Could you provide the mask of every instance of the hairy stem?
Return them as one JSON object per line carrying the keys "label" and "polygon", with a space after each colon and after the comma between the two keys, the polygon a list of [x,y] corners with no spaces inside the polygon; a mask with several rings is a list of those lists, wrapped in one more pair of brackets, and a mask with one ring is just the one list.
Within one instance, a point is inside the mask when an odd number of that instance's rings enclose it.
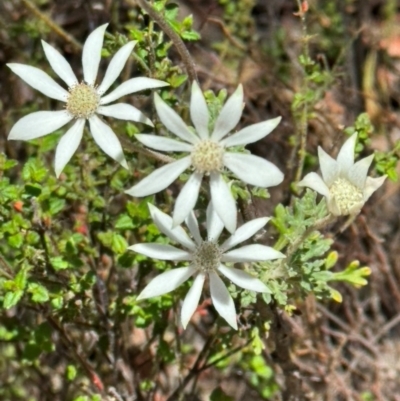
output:
{"label": "hairy stem", "polygon": [[[306,149],[308,129],[308,101],[304,100],[300,118],[297,122],[298,123],[297,136],[298,134],[297,155],[298,155],[297,168],[295,175],[294,180],[295,185],[301,180],[303,173],[304,162],[306,154]],[[302,52],[305,59],[308,60],[309,58],[309,52],[307,28],[306,19],[306,10],[303,9],[304,0],[297,0],[299,10],[298,14],[301,20],[302,28],[302,37],[303,47]],[[308,90],[308,81],[306,76],[307,72],[304,71],[303,78],[302,91],[304,95]]]}
{"label": "hairy stem", "polygon": [[178,51],[185,66],[188,75],[191,82],[198,81],[195,65],[191,56],[184,43],[180,37],[171,27],[161,14],[160,14],[145,0],[138,0],[139,5],[146,11],[149,15],[159,26],[171,40],[174,44]]}

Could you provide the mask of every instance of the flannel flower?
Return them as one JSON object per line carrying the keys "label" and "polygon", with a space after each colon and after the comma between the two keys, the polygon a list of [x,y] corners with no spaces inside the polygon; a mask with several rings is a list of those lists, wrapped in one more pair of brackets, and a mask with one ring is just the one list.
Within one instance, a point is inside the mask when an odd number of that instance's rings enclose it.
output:
{"label": "flannel flower", "polygon": [[88,37],[83,48],[82,61],[84,81],[79,83],[68,62],[59,52],[47,43],[42,41],[43,48],[47,59],[55,73],[68,85],[68,91],[63,88],[47,74],[41,70],[31,66],[13,63],[7,65],[10,69],[32,87],[49,97],[66,103],[64,110],[56,111],[41,111],[32,113],[20,119],[12,128],[8,138],[14,140],[29,140],[44,136],[57,130],[71,121],[75,120],[71,128],[62,136],[57,147],[55,157],[55,170],[57,177],[76,151],[81,140],[86,120],[89,121],[90,131],[95,141],[104,152],[124,167],[128,168],[121,145],[116,135],[109,126],[100,119],[97,114],[124,120],[128,120],[153,125],[140,111],[131,105],[126,103],[108,104],[125,95],[146,89],[162,87],[169,84],[162,81],[143,77],[129,79],[107,95],[103,95],[117,79],[133,49],[136,42],[132,41],[121,47],[112,59],[109,65],[102,82],[98,87],[95,83],[101,58],[101,53],[105,31],[108,23],[94,30]]}
{"label": "flannel flower", "polygon": [[172,229],[172,218],[153,206],[149,204],[151,215],[158,229],[173,241],[183,245],[184,251],[173,246],[159,243],[147,243],[130,246],[129,249],[152,258],[164,260],[179,261],[188,261],[189,265],[185,267],[174,268],[161,274],[153,279],[143,290],[138,297],[137,300],[158,296],[174,290],[180,285],[195,274],[195,279],[184,300],[181,311],[181,322],[185,329],[198,305],[205,279],[209,277],[211,298],[217,311],[233,328],[237,330],[236,313],[233,301],[225,285],[219,276],[220,273],[240,287],[257,292],[270,292],[267,286],[258,279],[242,270],[227,266],[223,263],[236,263],[264,261],[286,257],[281,253],[270,247],[258,244],[247,245],[233,250],[230,249],[251,237],[266,224],[269,218],[258,218],[248,222],[240,227],[222,245],[218,245],[218,240],[224,226],[210,203],[207,212],[206,220],[207,230],[207,239],[203,241],[200,235],[198,223],[192,211],[187,218],[186,222],[194,242],[180,225]]}
{"label": "flannel flower", "polygon": [[166,128],[183,141],[152,135],[140,134],[135,137],[144,145],[155,150],[164,151],[189,152],[187,156],[166,165],[156,170],[125,192],[136,197],[142,197],[156,193],[166,188],[188,168],[192,166],[193,172],[181,191],[176,201],[173,214],[173,222],[174,226],[181,224],[195,206],[204,174],[209,176],[211,198],[214,208],[227,229],[232,233],[236,230],[236,204],[228,185],[223,178],[224,168],[228,168],[243,182],[260,187],[268,187],[280,184],[283,179],[283,174],[275,165],[262,158],[250,154],[229,152],[225,150],[231,147],[249,144],[259,140],[269,134],[280,122],[280,117],[269,120],[249,126],[229,136],[228,135],[241,119],[243,104],[243,90],[241,84],[227,101],[216,120],[212,133],[209,133],[209,113],[205,99],[201,90],[195,81],[192,85],[190,108],[191,119],[194,125],[195,131],[188,127],[183,120],[155,93],[155,105],[159,118]]}
{"label": "flannel flower", "polygon": [[336,216],[343,215],[355,215],[359,213],[364,204],[372,194],[376,190],[382,185],[387,175],[377,178],[366,177],[374,156],[373,154],[354,163],[354,152],[357,136],[356,132],[345,142],[339,152],[336,160],[332,159],[320,146],[318,149],[318,154],[322,178],[317,174],[313,172],[306,175],[298,185],[308,187],[326,197],[329,212]]}

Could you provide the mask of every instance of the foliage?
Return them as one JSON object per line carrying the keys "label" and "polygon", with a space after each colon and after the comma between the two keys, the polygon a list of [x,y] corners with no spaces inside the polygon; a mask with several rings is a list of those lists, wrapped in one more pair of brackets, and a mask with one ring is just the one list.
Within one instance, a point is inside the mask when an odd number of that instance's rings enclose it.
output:
{"label": "foliage", "polygon": [[[291,315],[302,308],[302,301],[311,296],[321,302],[345,302],[337,282],[357,288],[367,285],[371,270],[364,261],[348,260],[336,251],[334,235],[329,231],[337,221],[329,215],[325,200],[309,189],[302,193],[291,193],[297,166],[289,171],[279,199],[266,188],[250,187],[231,173],[227,174],[231,191],[239,206],[242,220],[247,221],[257,203],[264,210],[274,210],[268,225],[249,241],[270,246],[286,255],[285,259],[251,263],[243,262],[237,267],[261,280],[271,292],[260,294],[230,284],[228,288],[238,310],[239,330],[233,331],[211,306],[206,294],[185,333],[179,325],[180,302],[189,291],[192,281],[165,295],[141,301],[136,298],[146,284],[158,274],[184,265],[179,261],[160,261],[127,250],[128,246],[137,243],[168,244],[167,240],[151,219],[148,204],[155,204],[167,214],[171,214],[178,191],[190,176],[182,173],[179,183],[158,194],[139,199],[126,196],[123,192],[165,162],[163,155],[145,150],[135,139],[135,133],[152,133],[165,137],[167,131],[155,114],[149,90],[133,100],[142,105],[155,124],[155,128],[125,121],[108,122],[121,140],[131,169],[121,168],[100,151],[86,131],[81,147],[57,180],[49,157],[63,133],[58,131],[10,150],[14,143],[0,152],[0,354],[0,398],[5,401],[42,400],[38,389],[30,393],[29,388],[44,378],[53,378],[44,391],[59,400],[88,401],[162,398],[176,390],[181,400],[192,378],[194,392],[204,370],[213,369],[221,378],[240,370],[244,381],[259,399],[272,399],[283,391],[276,367],[266,355],[269,351],[266,339],[276,330],[276,315]],[[109,60],[127,41],[137,41],[132,58],[136,66],[130,73],[169,82],[157,92],[186,122],[190,121],[189,97],[190,85],[187,71],[174,52],[176,44],[139,6],[132,6],[124,21],[117,24],[106,36],[101,57]],[[314,20],[308,27],[316,32],[301,38],[310,47],[299,52],[297,60],[302,76],[290,99],[286,100],[285,109],[292,119],[294,137],[277,139],[299,156],[306,151],[300,139],[309,123],[317,118],[317,104],[334,84],[337,76],[313,56],[312,47],[320,35],[319,46],[329,60],[339,60],[343,35],[342,17],[333,2],[329,2],[314,13],[332,22],[323,29]],[[213,51],[228,68],[237,67],[247,56],[246,43],[257,49],[256,28],[252,14],[254,0],[218,1],[224,36],[212,44]],[[203,45],[193,15],[183,16],[179,5],[165,0],[155,0],[151,5],[172,30],[195,51],[194,44]],[[10,24],[10,40],[21,36],[34,45],[32,65],[43,66],[44,61],[35,47],[38,39],[48,40],[52,27],[42,18],[38,24],[28,16],[17,24]],[[347,135],[358,133],[357,157],[374,146],[375,128],[365,112],[343,131]],[[274,66],[277,82],[288,84],[292,73],[283,48],[283,36],[269,50],[260,45],[257,57],[278,58]],[[398,180],[399,140],[389,151],[375,152],[374,173]],[[210,116],[209,127],[211,131],[232,87],[213,83],[204,92]],[[41,95],[36,94],[27,104],[9,111],[7,124],[9,129],[21,116],[44,109]],[[236,398],[219,384],[212,390],[209,400],[228,401]],[[197,206],[205,210],[210,195],[203,188]],[[270,104],[255,112],[250,100],[249,107],[255,116],[264,116]],[[238,145],[233,151],[249,154],[256,152]],[[373,399],[372,393],[365,391],[359,394],[362,399]],[[332,36],[341,38],[334,47],[327,41]],[[309,161],[299,157],[302,170]],[[34,2],[37,6],[46,6],[46,2]],[[243,120],[254,118],[248,113]],[[284,35],[279,28],[274,34]],[[168,375],[174,378],[166,384]]]}

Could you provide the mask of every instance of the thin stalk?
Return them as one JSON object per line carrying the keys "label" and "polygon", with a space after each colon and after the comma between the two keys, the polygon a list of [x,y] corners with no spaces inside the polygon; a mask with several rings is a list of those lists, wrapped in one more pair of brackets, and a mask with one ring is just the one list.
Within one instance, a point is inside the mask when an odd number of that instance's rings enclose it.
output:
{"label": "thin stalk", "polygon": [[74,46],[76,50],[82,50],[82,44],[80,43],[72,36],[57,24],[49,17],[38,9],[34,3],[30,0],[21,0],[25,7],[29,9],[34,15],[42,21],[53,31],[67,42],[68,42]]}
{"label": "thin stalk", "polygon": [[[304,162],[306,154],[306,149],[308,130],[308,101],[305,100],[303,106],[300,119],[298,123],[298,149],[297,153],[298,157],[297,168],[295,175],[294,181],[295,185],[301,180],[303,174]],[[308,60],[309,58],[309,53],[308,38],[306,18],[306,12],[303,8],[304,0],[297,0],[299,10],[298,14],[301,20],[302,28],[302,41],[303,47],[302,52],[305,59]],[[308,72],[304,71],[303,78],[302,91],[304,95],[308,90],[308,81],[306,76]]]}
{"label": "thin stalk", "polygon": [[146,11],[149,15],[159,26],[164,32],[171,40],[174,44],[185,66],[189,79],[193,82],[198,80],[194,62],[182,39],[180,37],[172,28],[160,13],[159,13],[145,0],[138,0],[139,5]]}

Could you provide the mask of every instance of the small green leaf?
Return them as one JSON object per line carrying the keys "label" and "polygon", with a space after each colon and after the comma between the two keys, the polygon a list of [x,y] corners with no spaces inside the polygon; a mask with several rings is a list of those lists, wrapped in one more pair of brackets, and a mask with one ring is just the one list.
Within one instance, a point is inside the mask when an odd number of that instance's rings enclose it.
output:
{"label": "small green leaf", "polygon": [[68,365],[67,368],[67,373],[66,371],[67,379],[70,381],[74,380],[77,374],[77,370],[76,370],[75,366],[71,365]]}
{"label": "small green leaf", "polygon": [[49,299],[49,294],[46,288],[43,286],[37,283],[30,283],[28,286],[28,292],[32,294],[32,301],[39,303],[43,303],[48,301]]}
{"label": "small green leaf", "polygon": [[63,270],[68,268],[69,267],[69,263],[62,258],[61,256],[57,256],[50,259],[51,264],[54,269],[57,270]]}
{"label": "small green leaf", "polygon": [[49,211],[51,215],[54,215],[58,213],[64,208],[65,204],[65,199],[55,198],[51,198],[53,199],[50,199]]}
{"label": "small green leaf", "polygon": [[18,249],[22,246],[24,239],[23,235],[20,233],[18,233],[9,237],[8,238],[8,242],[11,247]]}
{"label": "small green leaf", "polygon": [[26,193],[32,197],[37,197],[42,193],[42,189],[40,185],[36,184],[26,184],[24,188]]}
{"label": "small green leaf", "polygon": [[112,243],[111,248],[115,253],[120,254],[124,253],[128,247],[128,244],[124,237],[120,236],[122,235],[114,234],[112,238]]}
{"label": "small green leaf", "polygon": [[21,290],[16,290],[18,291],[11,292],[7,292],[4,298],[3,305],[3,306],[5,309],[9,309],[17,304],[23,295],[24,292]]}
{"label": "small green leaf", "polygon": [[115,227],[116,229],[127,230],[135,228],[131,218],[128,215],[124,214],[120,216],[119,217],[115,224]]}
{"label": "small green leaf", "polygon": [[325,262],[325,268],[328,270],[332,268],[337,263],[338,257],[338,253],[337,251],[333,251],[328,254],[328,255]]}

